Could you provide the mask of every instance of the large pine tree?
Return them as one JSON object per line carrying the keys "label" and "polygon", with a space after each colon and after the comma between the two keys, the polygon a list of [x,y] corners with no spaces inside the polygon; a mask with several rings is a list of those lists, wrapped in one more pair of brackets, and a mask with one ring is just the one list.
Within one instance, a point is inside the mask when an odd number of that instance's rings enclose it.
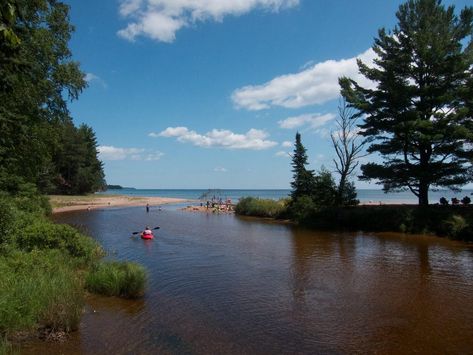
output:
{"label": "large pine tree", "polygon": [[473,154],[470,145],[472,134],[472,89],[473,46],[471,36],[473,28],[473,8],[469,7],[462,10],[459,16],[455,15],[453,5],[445,9],[440,0],[410,0],[400,6],[397,14],[398,24],[391,33],[381,28],[372,48],[378,56],[373,67],[358,62],[360,72],[377,85],[374,89],[364,88],[348,78],[340,78],[342,94],[350,104],[367,117],[362,127],[371,144],[367,151],[380,153],[384,159],[384,164],[370,163],[362,166],[363,179],[376,179],[383,184],[385,191],[409,189],[417,196],[420,205],[428,205],[429,187],[445,187],[456,188],[471,180],[471,161]]}

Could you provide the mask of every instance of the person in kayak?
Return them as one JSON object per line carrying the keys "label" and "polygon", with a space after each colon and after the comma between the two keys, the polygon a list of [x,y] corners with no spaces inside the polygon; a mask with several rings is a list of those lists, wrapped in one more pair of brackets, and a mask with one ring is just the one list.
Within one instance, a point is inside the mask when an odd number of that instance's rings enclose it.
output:
{"label": "person in kayak", "polygon": [[152,231],[149,226],[146,226],[145,230],[142,232],[142,236],[145,235],[143,236],[148,236],[153,234]]}

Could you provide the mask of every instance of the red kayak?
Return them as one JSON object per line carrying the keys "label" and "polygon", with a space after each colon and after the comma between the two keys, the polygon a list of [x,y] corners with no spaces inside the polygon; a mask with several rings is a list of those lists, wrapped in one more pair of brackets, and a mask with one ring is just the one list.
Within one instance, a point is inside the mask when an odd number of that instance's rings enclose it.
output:
{"label": "red kayak", "polygon": [[150,240],[148,239],[153,239],[154,237],[154,235],[152,234],[147,234],[141,233],[141,238],[143,239]]}

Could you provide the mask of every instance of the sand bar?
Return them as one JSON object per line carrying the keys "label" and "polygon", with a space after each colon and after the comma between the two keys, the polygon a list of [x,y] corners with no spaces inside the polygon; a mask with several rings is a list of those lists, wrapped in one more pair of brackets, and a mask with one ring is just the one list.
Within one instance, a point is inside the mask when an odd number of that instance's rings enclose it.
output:
{"label": "sand bar", "polygon": [[176,198],[152,197],[142,197],[119,195],[98,195],[76,196],[54,195],[49,196],[50,202],[53,208],[53,213],[84,210],[90,210],[100,208],[135,206],[141,206],[145,207],[147,203],[151,207],[165,204],[186,202],[190,200]]}

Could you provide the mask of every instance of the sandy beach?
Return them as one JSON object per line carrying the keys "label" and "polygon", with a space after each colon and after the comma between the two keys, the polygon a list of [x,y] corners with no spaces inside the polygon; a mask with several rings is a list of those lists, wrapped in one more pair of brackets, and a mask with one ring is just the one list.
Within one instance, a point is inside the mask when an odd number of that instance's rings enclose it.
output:
{"label": "sandy beach", "polygon": [[101,208],[131,206],[141,206],[145,207],[147,203],[151,207],[172,203],[181,203],[189,200],[174,198],[152,197],[135,197],[120,195],[98,195],[76,196],[52,195],[49,198],[53,209],[53,213],[57,213],[82,210],[89,210]]}
{"label": "sandy beach", "polygon": [[222,213],[233,214],[234,212],[234,206],[232,205],[227,208],[224,204],[218,208],[217,207],[211,208],[213,207],[207,208],[204,204],[202,207],[199,203],[194,205],[189,205],[181,209],[181,210],[190,212],[194,212],[215,213]]}

